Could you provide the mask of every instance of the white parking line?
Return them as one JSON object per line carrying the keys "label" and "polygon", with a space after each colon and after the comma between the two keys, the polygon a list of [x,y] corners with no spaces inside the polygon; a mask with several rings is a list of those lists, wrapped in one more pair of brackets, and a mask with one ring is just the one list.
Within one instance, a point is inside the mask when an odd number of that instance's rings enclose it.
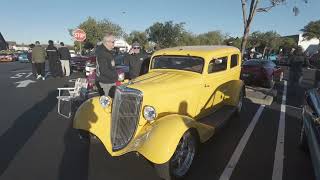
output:
{"label": "white parking line", "polygon": [[241,139],[236,148],[231,158],[228,163],[219,179],[220,180],[229,180],[234,170],[247,143],[260,117],[265,106],[266,105],[260,105],[259,109],[258,110],[254,116],[252,120]]}
{"label": "white parking line", "polygon": [[287,81],[284,81],[284,87],[282,99],[281,110],[279,123],[278,130],[277,141],[275,155],[274,164],[273,169],[272,180],[282,180],[283,174],[283,167],[284,153],[285,133],[285,121],[286,105],[286,101],[287,85]]}

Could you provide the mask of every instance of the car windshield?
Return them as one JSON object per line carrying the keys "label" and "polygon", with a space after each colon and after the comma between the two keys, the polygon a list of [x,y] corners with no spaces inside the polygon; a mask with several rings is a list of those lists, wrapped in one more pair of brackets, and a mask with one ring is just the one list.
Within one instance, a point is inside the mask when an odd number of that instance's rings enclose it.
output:
{"label": "car windshield", "polygon": [[184,56],[157,56],[153,58],[152,65],[151,69],[170,69],[183,70],[195,72],[200,73],[202,73],[204,62],[204,60],[203,59],[198,57]]}

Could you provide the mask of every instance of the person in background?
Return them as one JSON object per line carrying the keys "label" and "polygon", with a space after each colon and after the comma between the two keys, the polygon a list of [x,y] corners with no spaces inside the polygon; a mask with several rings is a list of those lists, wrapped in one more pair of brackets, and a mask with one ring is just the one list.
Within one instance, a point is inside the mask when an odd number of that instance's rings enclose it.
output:
{"label": "person in background", "polygon": [[112,50],[113,50],[114,46],[115,38],[111,33],[107,33],[104,37],[103,40],[102,45],[97,46],[95,53],[96,53],[96,71],[97,79],[101,88],[103,89],[105,95],[108,96],[111,88],[116,85],[116,83],[118,80],[118,75],[116,71],[115,61]]}
{"label": "person in background", "polygon": [[32,63],[35,64],[37,75],[37,79],[40,79],[45,80],[45,61],[46,53],[45,49],[41,46],[39,41],[37,41],[35,42],[35,46],[32,50]]}
{"label": "person in background", "polygon": [[51,40],[49,40],[48,43],[49,44],[47,48],[46,49],[47,54],[47,58],[49,62],[49,69],[53,77],[62,76],[62,73],[60,74],[61,67],[58,54],[58,50],[54,45],[53,41]]}
{"label": "person in background", "polygon": [[129,53],[125,58],[129,60],[124,60],[128,62],[129,62],[129,78],[132,79],[136,78],[137,77],[141,74],[141,68],[144,61],[147,57],[147,54],[143,52],[143,51],[139,43],[138,42],[134,42],[132,45],[132,48]]}
{"label": "person in background", "polygon": [[290,78],[290,84],[294,86],[298,83],[301,83],[302,73],[302,69],[304,65],[310,66],[309,65],[309,63],[305,57],[303,51],[302,47],[298,47],[293,53],[289,60],[290,68],[289,74]]}
{"label": "person in background", "polygon": [[70,63],[71,55],[68,48],[66,47],[65,46],[63,42],[60,42],[61,47],[58,50],[60,60],[61,64],[62,71],[62,75],[64,75],[68,77],[70,74]]}
{"label": "person in background", "polygon": [[314,68],[316,70],[315,75],[314,87],[320,87],[320,47],[317,52],[310,57],[310,66],[311,64],[313,69]]}
{"label": "person in background", "polygon": [[28,59],[31,63],[32,69],[32,73],[35,78],[37,78],[37,73],[36,69],[35,64],[32,60],[32,49],[36,46],[34,44],[30,44],[29,47],[29,49],[27,53],[27,57]]}

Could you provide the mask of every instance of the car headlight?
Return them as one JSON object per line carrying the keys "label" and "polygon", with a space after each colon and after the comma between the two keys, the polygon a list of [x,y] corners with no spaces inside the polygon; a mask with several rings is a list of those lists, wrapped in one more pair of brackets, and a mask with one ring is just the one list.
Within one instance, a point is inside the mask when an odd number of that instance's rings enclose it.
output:
{"label": "car headlight", "polygon": [[146,120],[149,121],[153,121],[156,117],[157,113],[156,115],[156,111],[154,107],[150,106],[145,106],[143,111],[143,115]]}
{"label": "car headlight", "polygon": [[100,103],[103,108],[104,108],[108,107],[111,103],[111,98],[108,96],[101,96],[99,100]]}

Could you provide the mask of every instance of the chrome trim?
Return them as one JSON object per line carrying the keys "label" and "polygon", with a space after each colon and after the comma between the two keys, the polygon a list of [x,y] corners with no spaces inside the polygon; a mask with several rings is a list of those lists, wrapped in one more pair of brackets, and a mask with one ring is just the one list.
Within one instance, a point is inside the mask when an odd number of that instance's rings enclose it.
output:
{"label": "chrome trim", "polygon": [[127,145],[128,145],[135,134],[139,123],[142,107],[143,95],[141,91],[134,89],[126,87],[118,86],[116,90],[114,99],[113,99],[111,119],[111,139],[112,147],[113,151],[117,151],[123,149]]}

